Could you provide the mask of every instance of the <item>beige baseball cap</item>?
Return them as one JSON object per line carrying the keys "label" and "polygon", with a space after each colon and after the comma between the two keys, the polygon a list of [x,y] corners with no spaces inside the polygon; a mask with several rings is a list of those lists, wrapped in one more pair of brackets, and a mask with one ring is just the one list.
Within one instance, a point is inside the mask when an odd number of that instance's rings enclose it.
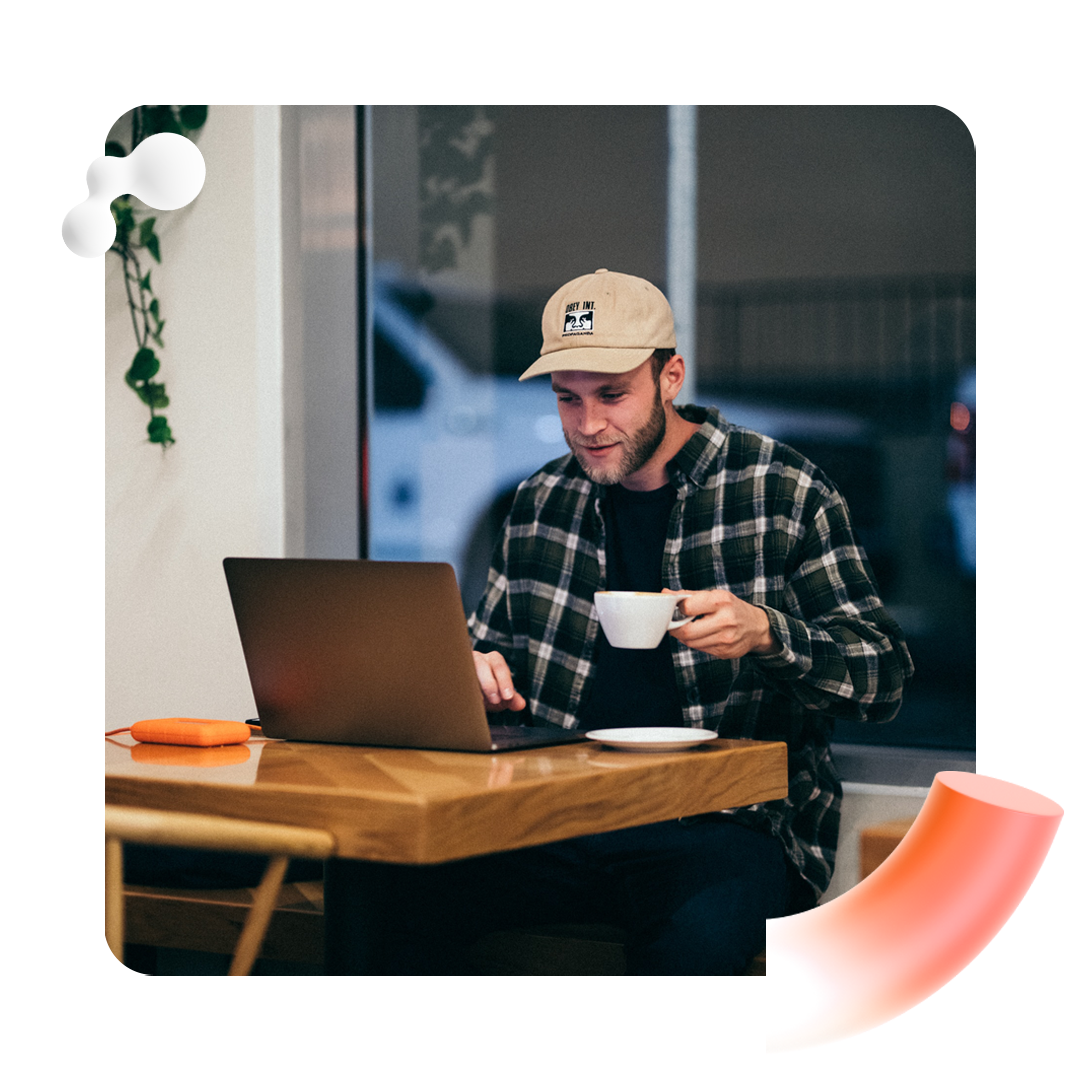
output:
{"label": "beige baseball cap", "polygon": [[573,370],[618,374],[633,370],[648,359],[656,349],[674,349],[676,344],[673,314],[665,297],[653,284],[639,277],[598,269],[594,273],[574,279],[558,290],[547,302],[542,318],[543,344],[540,358],[520,376],[520,381],[551,372]]}

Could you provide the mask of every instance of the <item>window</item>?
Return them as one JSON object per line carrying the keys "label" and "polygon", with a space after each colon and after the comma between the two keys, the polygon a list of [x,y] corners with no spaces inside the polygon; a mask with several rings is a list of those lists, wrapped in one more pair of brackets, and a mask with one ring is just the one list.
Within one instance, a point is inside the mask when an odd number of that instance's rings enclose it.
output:
{"label": "window", "polygon": [[[899,719],[877,730],[861,724],[837,732],[837,740],[967,750],[974,749],[973,379],[974,361],[974,149],[965,127],[951,112],[929,107],[698,107],[696,398],[739,422],[791,443],[832,475],[845,494],[886,598],[908,633],[919,673]],[[466,609],[479,599],[494,538],[517,482],[565,450],[553,394],[544,379],[519,384],[516,377],[539,355],[541,310],[547,297],[567,279],[602,267],[637,274],[665,287],[667,109],[659,106],[372,106],[370,117],[372,362],[368,441],[370,557],[449,561],[457,571]],[[967,408],[971,430],[957,431],[955,401]],[[956,467],[960,440],[968,465]]]}

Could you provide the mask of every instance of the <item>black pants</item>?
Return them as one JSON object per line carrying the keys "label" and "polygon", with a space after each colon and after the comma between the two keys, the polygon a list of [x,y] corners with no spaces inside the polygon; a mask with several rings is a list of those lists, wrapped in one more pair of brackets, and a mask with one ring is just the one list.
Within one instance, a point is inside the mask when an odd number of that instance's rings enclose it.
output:
{"label": "black pants", "polygon": [[740,974],[765,944],[765,919],[785,915],[789,900],[788,873],[780,841],[719,816],[664,822],[431,867],[365,865],[355,915],[366,920],[370,968],[376,974],[468,974],[467,945],[489,931],[566,922],[605,922],[626,930],[628,974]]}

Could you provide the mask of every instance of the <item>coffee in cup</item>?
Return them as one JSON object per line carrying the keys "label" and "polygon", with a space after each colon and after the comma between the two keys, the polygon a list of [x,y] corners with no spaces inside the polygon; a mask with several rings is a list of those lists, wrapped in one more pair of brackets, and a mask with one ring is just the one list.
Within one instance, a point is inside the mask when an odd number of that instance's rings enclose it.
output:
{"label": "coffee in cup", "polygon": [[675,618],[675,609],[686,594],[624,591],[599,591],[594,594],[594,601],[600,622],[608,641],[613,647],[631,649],[652,649],[659,645],[667,631],[690,622],[689,618]]}

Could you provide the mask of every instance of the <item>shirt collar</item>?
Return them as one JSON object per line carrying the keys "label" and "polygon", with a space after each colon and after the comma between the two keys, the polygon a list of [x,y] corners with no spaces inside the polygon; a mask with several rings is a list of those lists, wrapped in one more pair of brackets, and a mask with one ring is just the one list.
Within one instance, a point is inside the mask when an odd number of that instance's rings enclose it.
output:
{"label": "shirt collar", "polygon": [[698,429],[675,456],[668,467],[673,474],[680,474],[700,488],[706,481],[723,446],[729,426],[715,408],[687,405],[677,407],[681,415],[687,420],[700,425]]}

